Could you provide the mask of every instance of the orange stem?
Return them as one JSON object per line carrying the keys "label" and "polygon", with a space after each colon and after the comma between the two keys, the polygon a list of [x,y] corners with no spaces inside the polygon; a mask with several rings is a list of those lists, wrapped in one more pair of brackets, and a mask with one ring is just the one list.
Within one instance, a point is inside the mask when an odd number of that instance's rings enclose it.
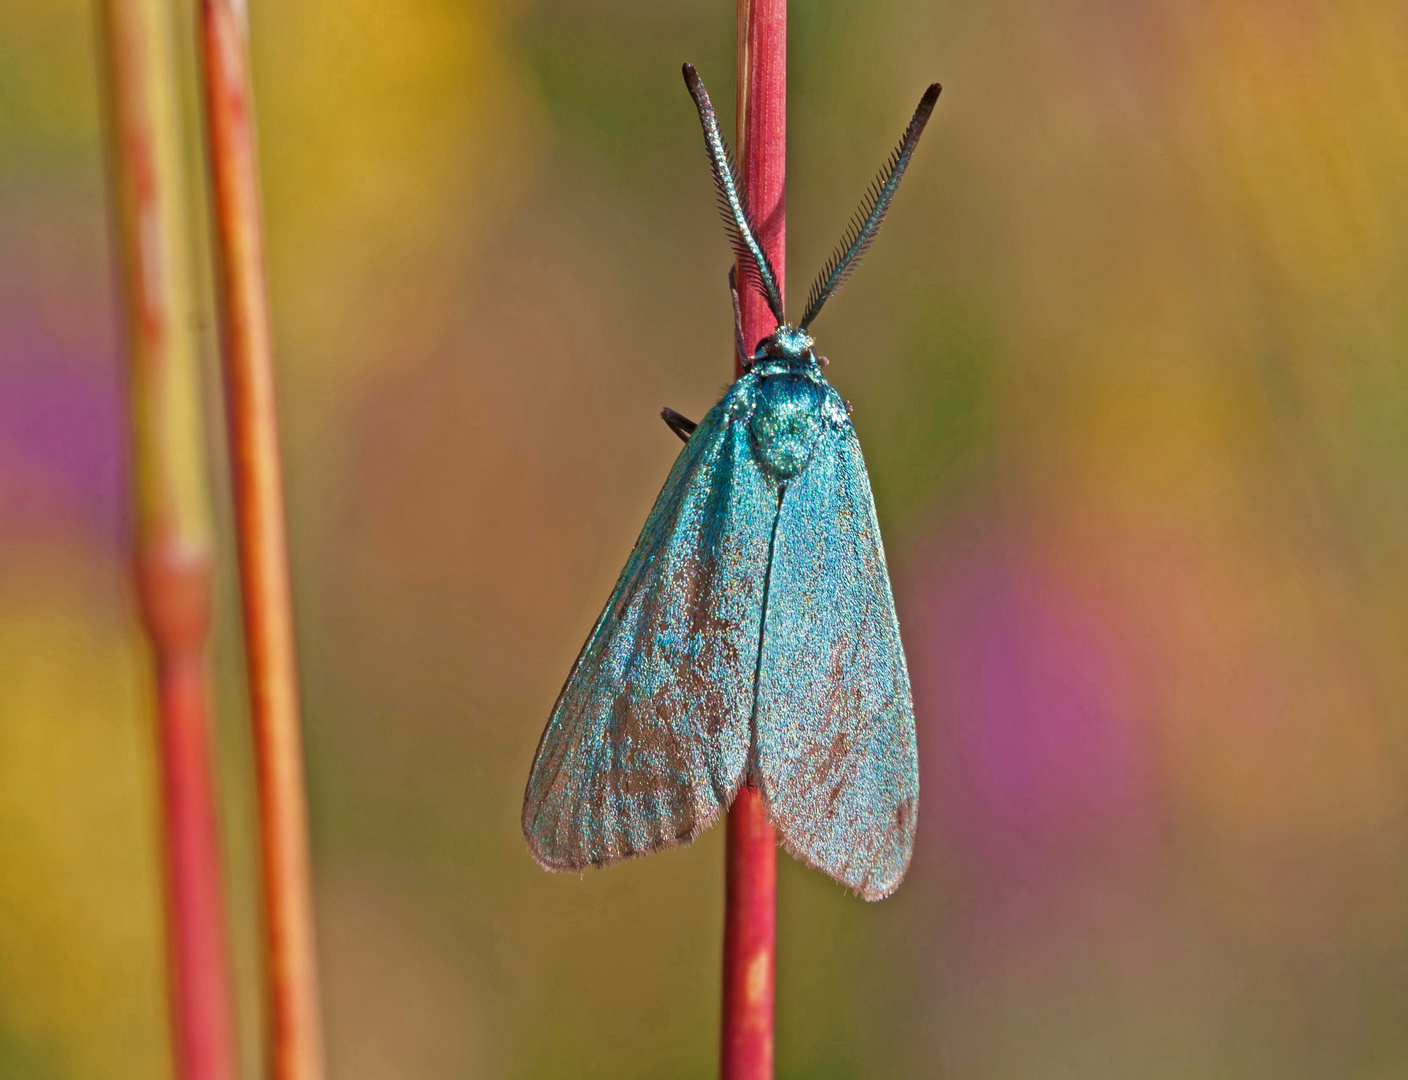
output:
{"label": "orange stem", "polygon": [[[774,1070],[774,1033],[776,890],[777,842],[760,795],[750,785],[742,787],[728,813],[726,852],[726,899],[723,956],[723,995],[720,1074],[723,1080],[771,1080]],[[785,276],[786,0],[737,0],[737,130],[738,158],[750,216],[758,230],[758,238],[773,265],[781,292]],[[774,329],[775,321],[757,290],[745,289],[740,296],[746,345],[750,348]]]}
{"label": "orange stem", "polygon": [[195,341],[183,190],[181,128],[170,9],[165,0],[105,0],[100,6],[109,116],[112,190],[129,359],[137,583],[143,619],[155,660],[171,1025],[175,1074],[181,1080],[234,1080],[235,1066],[230,989],[208,720],[210,689],[205,653],[210,619],[211,535],[198,349]]}
{"label": "orange stem", "polygon": [[259,797],[268,1018],[271,1027],[270,1073],[274,1080],[321,1080],[323,1070],[306,801],[278,428],[262,237],[262,221],[252,115],[247,26],[232,0],[202,0],[201,37],[207,130],[212,175],[225,365],[245,641]]}

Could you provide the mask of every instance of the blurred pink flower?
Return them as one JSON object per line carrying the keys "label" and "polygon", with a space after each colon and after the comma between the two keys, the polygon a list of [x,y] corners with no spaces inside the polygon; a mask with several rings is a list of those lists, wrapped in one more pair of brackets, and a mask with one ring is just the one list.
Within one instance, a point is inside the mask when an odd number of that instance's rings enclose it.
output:
{"label": "blurred pink flower", "polygon": [[120,543],[124,535],[126,478],[125,401],[116,363],[99,363],[93,356],[76,356],[36,328],[10,316],[0,324],[0,507],[0,530],[13,535],[69,526],[93,533],[104,543]]}
{"label": "blurred pink flower", "polygon": [[1160,818],[1144,721],[1147,707],[1134,650],[1121,630],[1119,618],[1079,583],[1045,568],[1016,544],[969,554],[937,543],[922,558],[905,621],[907,649],[915,686],[929,836],[951,839],[999,874],[1046,873],[1071,862],[1121,860],[1151,848]]}

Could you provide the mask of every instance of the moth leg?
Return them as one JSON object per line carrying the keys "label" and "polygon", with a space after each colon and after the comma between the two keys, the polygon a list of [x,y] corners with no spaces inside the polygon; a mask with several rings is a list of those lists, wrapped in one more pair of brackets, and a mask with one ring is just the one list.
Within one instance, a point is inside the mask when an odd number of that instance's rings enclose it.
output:
{"label": "moth leg", "polygon": [[667,425],[683,442],[687,442],[697,426],[696,422],[667,407],[661,410],[661,417]]}
{"label": "moth leg", "polygon": [[742,367],[748,366],[750,359],[745,343],[743,330],[740,299],[736,283],[736,265],[730,267],[728,273],[729,288],[731,296],[734,320],[735,338],[735,345],[738,363]]}

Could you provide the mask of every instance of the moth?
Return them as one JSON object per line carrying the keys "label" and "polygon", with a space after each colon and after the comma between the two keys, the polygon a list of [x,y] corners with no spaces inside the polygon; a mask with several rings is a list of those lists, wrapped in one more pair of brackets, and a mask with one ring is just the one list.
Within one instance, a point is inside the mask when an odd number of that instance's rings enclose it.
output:
{"label": "moth", "polygon": [[579,870],[688,843],[716,820],[745,782],[757,789],[786,850],[867,898],[880,900],[898,887],[910,860],[917,817],[918,767],[911,689],[868,475],[847,405],[827,381],[808,326],[856,267],[881,225],[941,89],[932,84],[815,283],[798,326],[786,324],[776,275],[757,237],[710,99],[692,64],[683,73],[699,114],[720,208],[746,282],[763,294],[778,326],[750,351],[744,345],[734,273],[730,272],[736,342],[745,370],[698,425],[666,408],[661,416],[685,442],[609,599],[556,700],[536,753],[525,793],[522,826],[532,856],[548,870]]}

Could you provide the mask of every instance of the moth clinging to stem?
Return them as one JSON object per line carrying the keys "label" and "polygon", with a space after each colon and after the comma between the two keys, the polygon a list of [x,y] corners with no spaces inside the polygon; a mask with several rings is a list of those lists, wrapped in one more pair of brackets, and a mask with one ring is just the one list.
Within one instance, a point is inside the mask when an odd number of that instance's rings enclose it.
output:
{"label": "moth clinging to stem", "polygon": [[743,340],[737,292],[731,271],[736,343],[745,370],[698,425],[667,409],[662,416],[685,442],[606,606],[566,680],[539,744],[527,786],[521,823],[532,855],[546,869],[582,869],[687,843],[715,821],[745,782],[758,790],[787,851],[873,901],[895,890],[910,860],[917,817],[918,767],[911,690],[869,480],[847,406],[828,382],[808,329],[829,297],[844,284],[877,233],[940,93],[932,84],[810,292],[798,325],[787,325],[776,276],[758,240],[709,96],[691,64],[683,75],[698,111],[723,217],[746,283],[763,295],[778,325],[750,351]]}

